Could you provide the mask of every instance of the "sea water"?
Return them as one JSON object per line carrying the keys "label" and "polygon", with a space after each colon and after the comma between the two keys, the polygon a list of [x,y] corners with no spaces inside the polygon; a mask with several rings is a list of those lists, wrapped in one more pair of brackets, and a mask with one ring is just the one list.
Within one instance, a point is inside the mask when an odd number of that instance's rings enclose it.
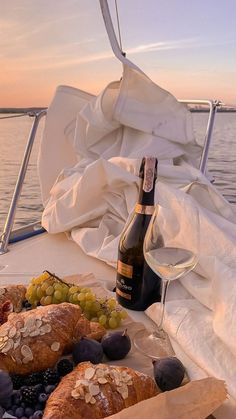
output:
{"label": "sea water", "polygon": [[[9,119],[0,119],[0,228],[1,232],[4,225],[8,209],[10,204],[27,140],[33,120],[28,116]],[[225,197],[229,201],[236,205],[236,113],[217,113],[216,118],[212,142],[209,155],[208,170],[215,180],[215,185]],[[40,190],[37,172],[37,157],[40,139],[43,128],[43,123],[41,122],[32,151],[30,160],[18,207],[16,213],[14,228],[20,227],[26,224],[40,220],[43,207],[41,201]],[[204,141],[208,117],[208,113],[192,113],[194,129],[197,140],[202,144]]]}

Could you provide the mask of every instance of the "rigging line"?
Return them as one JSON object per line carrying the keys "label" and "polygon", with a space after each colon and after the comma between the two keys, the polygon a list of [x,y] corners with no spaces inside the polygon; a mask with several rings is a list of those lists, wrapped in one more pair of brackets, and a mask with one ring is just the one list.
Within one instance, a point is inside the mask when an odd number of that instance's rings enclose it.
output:
{"label": "rigging line", "polygon": [[123,55],[125,56],[125,52],[124,54],[122,46],[121,33],[120,26],[119,15],[118,11],[117,0],[115,0],[116,17],[117,23],[118,32],[119,42],[120,48]]}

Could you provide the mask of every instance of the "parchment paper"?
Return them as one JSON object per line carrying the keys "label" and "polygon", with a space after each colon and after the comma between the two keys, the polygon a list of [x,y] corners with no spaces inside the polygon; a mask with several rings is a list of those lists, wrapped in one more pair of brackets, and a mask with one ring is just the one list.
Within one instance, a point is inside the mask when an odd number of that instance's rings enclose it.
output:
{"label": "parchment paper", "polygon": [[[216,410],[223,402],[226,398],[227,394],[224,382],[212,377],[190,382],[174,390],[162,393],[150,399],[141,402],[109,417],[112,419],[129,419],[132,417],[136,419],[142,419],[146,417],[149,419],[204,419]],[[153,368],[151,359],[138,351],[132,343],[132,348],[128,355],[123,359],[119,361],[112,361],[106,360],[105,363],[113,365],[124,365],[153,377]],[[63,279],[67,282],[86,287],[90,287],[95,294],[99,297],[109,296],[109,292],[96,279],[92,273],[80,274],[69,276]],[[122,330],[126,328],[131,339],[137,331],[144,328],[143,324],[135,322],[128,316],[120,328]],[[160,348],[160,355],[163,355],[163,350]],[[171,351],[167,356],[174,353]],[[185,383],[187,379],[185,376]]]}

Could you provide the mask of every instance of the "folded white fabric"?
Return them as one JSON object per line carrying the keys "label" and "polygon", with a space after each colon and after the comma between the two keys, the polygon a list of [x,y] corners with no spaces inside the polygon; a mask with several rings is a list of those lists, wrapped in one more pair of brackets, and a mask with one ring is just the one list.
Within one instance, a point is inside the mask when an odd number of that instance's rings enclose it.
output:
{"label": "folded white fabric", "polygon": [[[45,207],[41,223],[50,233],[65,232],[88,254],[116,267],[119,236],[133,209],[137,199],[139,181],[138,172],[142,157],[146,155],[155,155],[159,161],[155,198],[161,205],[161,215],[167,219],[170,207],[175,220],[166,224],[170,230],[174,228],[187,239],[191,241],[191,230],[197,226],[191,225],[191,212],[198,210],[200,215],[199,233],[200,237],[199,262],[195,270],[182,279],[181,283],[188,292],[189,298],[180,299],[177,287],[173,284],[172,301],[168,301],[165,328],[171,337],[178,356],[183,360],[193,378],[200,378],[206,374],[225,379],[231,397],[230,406],[218,412],[218,417],[231,418],[232,411],[236,415],[234,400],[236,396],[236,317],[236,213],[232,207],[197,169],[200,148],[194,139],[190,112],[171,95],[156,85],[142,73],[125,66],[122,81],[109,84],[97,98],[79,90],[63,87],[58,89],[49,111],[40,150],[39,167],[42,194]],[[148,309],[147,313],[156,322],[158,303]]]}

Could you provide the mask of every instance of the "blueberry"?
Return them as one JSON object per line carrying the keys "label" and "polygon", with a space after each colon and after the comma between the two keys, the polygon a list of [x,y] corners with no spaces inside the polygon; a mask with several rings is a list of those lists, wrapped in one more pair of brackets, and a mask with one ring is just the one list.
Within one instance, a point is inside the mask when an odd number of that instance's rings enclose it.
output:
{"label": "blueberry", "polygon": [[27,405],[23,402],[21,402],[20,406],[23,408],[27,407],[25,406]]}
{"label": "blueberry", "polygon": [[12,404],[15,405],[19,406],[21,403],[21,394],[19,390],[14,390],[13,393],[12,397],[11,401],[12,399]]}
{"label": "blueberry", "polygon": [[34,386],[35,390],[39,393],[40,393],[44,392],[44,388],[43,384],[38,384]]}
{"label": "blueberry", "polygon": [[16,409],[20,406],[18,406],[14,404],[14,405],[11,406],[11,410],[15,413]]}
{"label": "blueberry", "polygon": [[41,419],[43,417],[43,413],[42,410],[37,410],[33,415],[33,419]]}
{"label": "blueberry", "polygon": [[12,409],[8,409],[6,413],[12,416],[14,416],[14,413]]}
{"label": "blueberry", "polygon": [[38,398],[38,401],[41,403],[45,403],[48,397],[48,395],[44,393],[41,393]]}
{"label": "blueberry", "polygon": [[24,415],[25,411],[24,413],[24,408],[22,407],[17,407],[14,413],[14,415],[18,418],[20,418]]}
{"label": "blueberry", "polygon": [[44,405],[45,404],[41,403],[38,402],[35,406],[35,411],[40,411],[44,409]]}
{"label": "blueberry", "polygon": [[45,385],[45,390],[46,394],[49,394],[53,392],[56,387],[55,385],[47,385],[46,387]]}
{"label": "blueberry", "polygon": [[28,417],[33,416],[34,412],[34,409],[30,407],[26,407],[25,410],[25,415]]}

